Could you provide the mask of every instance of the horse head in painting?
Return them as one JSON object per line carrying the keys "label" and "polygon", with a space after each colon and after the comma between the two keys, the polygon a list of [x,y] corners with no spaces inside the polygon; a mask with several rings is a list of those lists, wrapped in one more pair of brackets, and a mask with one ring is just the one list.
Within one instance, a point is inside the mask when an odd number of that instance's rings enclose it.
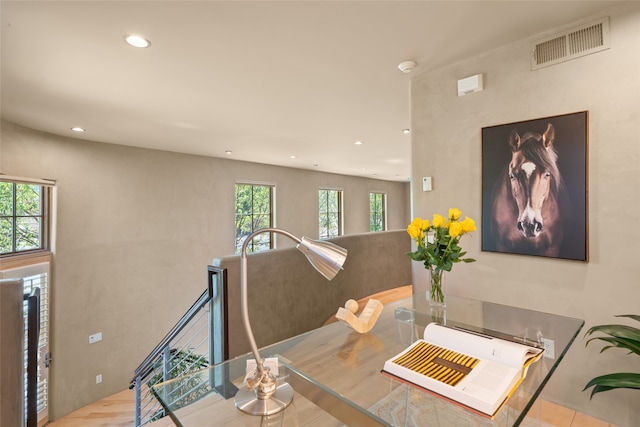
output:
{"label": "horse head in painting", "polygon": [[557,256],[563,236],[559,195],[562,185],[562,178],[557,165],[558,156],[554,147],[555,137],[555,130],[552,124],[548,124],[543,134],[528,132],[521,136],[515,128],[509,135],[509,143],[511,150],[511,159],[499,178],[494,189],[492,220],[492,228],[498,250],[548,256]]}

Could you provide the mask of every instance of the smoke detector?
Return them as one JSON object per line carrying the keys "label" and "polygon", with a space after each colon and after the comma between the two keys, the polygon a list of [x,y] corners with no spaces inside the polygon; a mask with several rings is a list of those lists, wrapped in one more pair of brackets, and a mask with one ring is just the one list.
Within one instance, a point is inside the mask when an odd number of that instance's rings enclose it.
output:
{"label": "smoke detector", "polygon": [[409,60],[410,61],[405,61],[399,64],[398,67],[403,73],[408,73],[412,71],[417,65],[417,63]]}

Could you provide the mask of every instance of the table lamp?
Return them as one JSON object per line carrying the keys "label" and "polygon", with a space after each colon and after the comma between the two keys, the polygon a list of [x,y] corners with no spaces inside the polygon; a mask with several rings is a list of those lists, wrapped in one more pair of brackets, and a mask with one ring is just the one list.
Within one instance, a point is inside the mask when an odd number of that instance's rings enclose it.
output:
{"label": "table lamp", "polygon": [[293,388],[285,382],[277,385],[276,378],[264,364],[264,360],[260,357],[249,320],[247,297],[247,247],[251,240],[258,235],[267,232],[285,235],[297,243],[296,248],[302,252],[315,269],[319,272],[328,280],[333,279],[342,268],[347,255],[347,250],[330,242],[313,240],[305,237],[299,238],[284,230],[275,228],[265,228],[256,231],[249,235],[244,241],[241,252],[241,313],[244,326],[256,363],[256,369],[252,373],[248,373],[245,379],[245,386],[238,391],[235,398],[235,406],[242,412],[253,415],[271,415],[283,410],[290,404],[293,398]]}

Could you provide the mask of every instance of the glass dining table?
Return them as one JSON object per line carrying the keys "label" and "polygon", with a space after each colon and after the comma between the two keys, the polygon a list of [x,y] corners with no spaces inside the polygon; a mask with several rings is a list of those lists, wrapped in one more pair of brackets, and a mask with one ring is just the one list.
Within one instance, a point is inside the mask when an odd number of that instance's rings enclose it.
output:
{"label": "glass dining table", "polygon": [[[246,415],[235,407],[234,396],[243,385],[249,354],[152,386],[151,390],[176,426],[193,427],[224,426],[403,426],[524,426],[536,419],[536,411],[530,411],[584,324],[583,320],[498,304],[448,296],[446,309],[430,307],[423,293],[411,297],[387,304],[372,330],[364,335],[356,332],[343,322],[333,323],[260,349],[261,357],[277,358],[278,384],[288,383],[294,390],[293,402],[283,411],[269,416]],[[381,370],[385,362],[421,337],[425,326],[432,322],[469,331],[545,348],[544,357],[529,367],[526,377],[493,419],[479,415],[447,400],[382,374]]]}

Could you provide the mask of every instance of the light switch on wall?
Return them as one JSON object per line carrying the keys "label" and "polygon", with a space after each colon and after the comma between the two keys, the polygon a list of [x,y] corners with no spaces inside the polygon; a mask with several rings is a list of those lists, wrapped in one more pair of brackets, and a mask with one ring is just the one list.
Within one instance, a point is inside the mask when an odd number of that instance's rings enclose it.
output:
{"label": "light switch on wall", "polygon": [[102,333],[100,332],[97,333],[89,336],[89,344],[92,344],[98,342],[102,340]]}

